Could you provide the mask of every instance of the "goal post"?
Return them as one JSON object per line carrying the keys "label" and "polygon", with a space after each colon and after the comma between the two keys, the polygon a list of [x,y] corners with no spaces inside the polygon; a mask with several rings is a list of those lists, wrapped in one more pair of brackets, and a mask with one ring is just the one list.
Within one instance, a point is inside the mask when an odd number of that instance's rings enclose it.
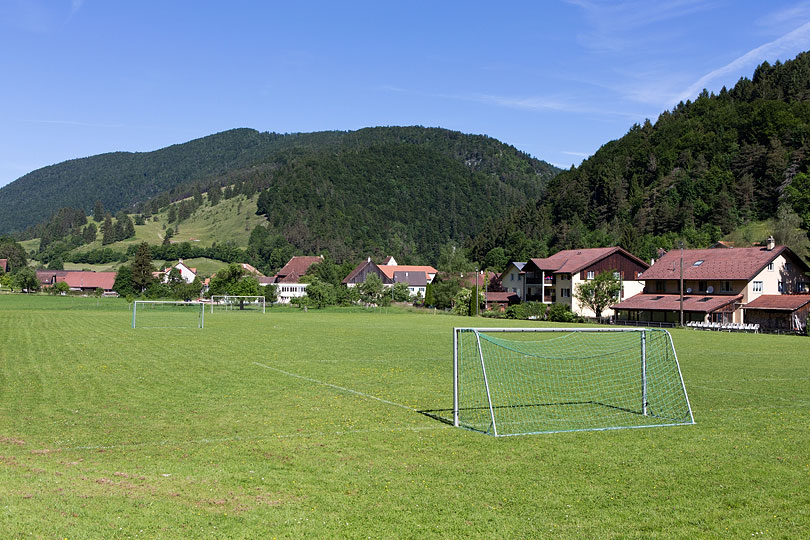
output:
{"label": "goal post", "polygon": [[254,308],[260,309],[263,314],[266,313],[266,301],[264,296],[230,295],[211,295],[211,313],[214,313],[215,306],[220,307],[224,310],[236,310],[234,309],[245,310],[246,305],[250,311]]}
{"label": "goal post", "polygon": [[201,302],[167,301],[135,300],[132,307],[132,328],[204,328],[205,304]]}
{"label": "goal post", "polygon": [[671,335],[666,330],[641,328],[455,328],[453,338],[453,399],[452,418],[446,418],[454,425],[497,436],[575,431],[616,429],[695,424]]}

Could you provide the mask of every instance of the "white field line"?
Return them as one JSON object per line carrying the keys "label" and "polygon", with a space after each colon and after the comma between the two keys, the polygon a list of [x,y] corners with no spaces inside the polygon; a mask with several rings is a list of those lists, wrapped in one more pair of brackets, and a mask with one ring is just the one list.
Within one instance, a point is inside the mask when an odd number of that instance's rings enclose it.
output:
{"label": "white field line", "polygon": [[392,428],[360,429],[354,430],[342,430],[326,432],[322,431],[314,432],[301,432],[286,434],[280,434],[257,437],[242,437],[238,436],[217,438],[204,438],[174,441],[169,440],[144,442],[125,444],[94,445],[67,447],[63,446],[55,446],[48,449],[63,451],[96,450],[130,449],[134,448],[149,447],[177,446],[193,444],[214,444],[230,442],[257,442],[281,439],[309,437],[338,436],[368,433],[374,433],[415,432],[448,429],[447,425],[435,426]]}
{"label": "white field line", "polygon": [[704,386],[695,384],[691,384],[690,387],[696,388],[700,388],[712,391],[712,390],[760,397],[764,398],[781,400],[796,403],[796,402],[810,405],[810,401],[793,397],[789,397],[775,396],[770,394],[756,393],[722,388],[714,386]]}
{"label": "white field line", "polygon": [[357,395],[409,410],[409,411],[418,412],[417,409],[368,394],[358,391],[323,381],[308,377],[293,373],[273,367],[254,361],[253,364],[258,366],[284,374],[288,376],[304,380],[332,388],[341,391]]}

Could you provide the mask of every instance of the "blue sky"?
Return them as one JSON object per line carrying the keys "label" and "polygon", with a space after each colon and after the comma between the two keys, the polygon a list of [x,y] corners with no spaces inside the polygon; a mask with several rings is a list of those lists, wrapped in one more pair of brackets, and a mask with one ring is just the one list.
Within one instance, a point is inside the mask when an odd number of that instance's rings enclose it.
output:
{"label": "blue sky", "polygon": [[436,126],[495,137],[539,158],[564,167],[577,164],[607,141],[621,137],[632,125],[695,96],[705,87],[714,92],[750,74],[761,61],[787,60],[810,47],[810,2],[691,0],[605,2],[581,0],[514,2],[329,2],[203,1],[0,0],[0,186],[50,163],[112,151],[148,151],[236,127],[279,132],[303,132],[385,125]]}

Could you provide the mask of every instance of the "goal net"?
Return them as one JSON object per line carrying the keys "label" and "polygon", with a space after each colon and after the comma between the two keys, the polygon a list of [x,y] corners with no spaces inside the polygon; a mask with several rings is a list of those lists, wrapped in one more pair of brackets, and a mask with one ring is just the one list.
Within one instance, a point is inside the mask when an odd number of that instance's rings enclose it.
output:
{"label": "goal net", "polygon": [[133,302],[132,313],[132,328],[204,328],[204,315],[205,305],[200,302],[162,301],[144,301],[138,300]]}
{"label": "goal net", "polygon": [[223,311],[235,310],[246,311],[258,311],[265,313],[265,296],[248,296],[226,295],[213,295],[211,298],[211,313],[214,313],[215,309]]}
{"label": "goal net", "polygon": [[562,329],[546,328],[516,329],[487,329],[455,328],[454,333],[454,402],[452,414],[453,424],[496,436],[693,424],[694,420],[671,337],[667,331],[654,329]]}

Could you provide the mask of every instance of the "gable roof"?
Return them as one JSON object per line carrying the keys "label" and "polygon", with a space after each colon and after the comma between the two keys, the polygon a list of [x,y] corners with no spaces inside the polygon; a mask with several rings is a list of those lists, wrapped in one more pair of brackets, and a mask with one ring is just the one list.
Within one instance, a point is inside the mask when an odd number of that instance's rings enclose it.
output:
{"label": "gable roof", "polygon": [[427,283],[427,275],[422,271],[415,271],[417,272],[400,270],[393,273],[393,279],[394,283],[406,283],[411,286],[418,287],[424,287]]}
{"label": "gable roof", "polygon": [[390,265],[379,265],[378,267],[383,274],[390,280],[394,280],[395,273],[404,271],[412,273],[420,272],[425,274],[426,280],[430,281],[430,274],[436,275],[437,271],[436,269],[430,266],[406,265],[398,265],[394,266]]}
{"label": "gable roof", "polygon": [[311,265],[324,261],[321,256],[293,256],[283,268],[279,270],[275,277],[275,282],[280,283],[298,283],[301,276],[305,274]]}
{"label": "gable roof", "polygon": [[[638,294],[610,307],[615,310],[619,309],[653,311],[680,311],[680,294],[643,294]],[[684,311],[709,313],[742,299],[742,295],[732,296],[721,296],[687,295],[684,299],[683,307]]]}
{"label": "gable roof", "polygon": [[241,268],[251,274],[257,277],[262,277],[263,275],[260,271],[251,265],[247,263],[240,263]]}
{"label": "gable roof", "polygon": [[[810,270],[787,246],[777,246],[772,251],[763,247],[683,250],[683,276],[685,280],[751,280],[771,262],[783,254],[797,264],[801,265],[805,271]],[[674,249],[665,254],[653,265],[643,272],[640,279],[651,280],[680,279],[680,250]]]}
{"label": "gable roof", "polygon": [[593,248],[589,248],[573,250],[564,250],[546,258],[531,258],[530,262],[535,265],[538,269],[554,273],[560,273],[573,274],[579,272],[605,258],[618,252],[647,269],[649,265],[620,247],[614,246],[615,247]]}
{"label": "gable roof", "polygon": [[795,311],[810,303],[810,295],[792,295],[785,294],[781,295],[762,295],[742,307],[746,309],[773,310],[780,311]]}
{"label": "gable roof", "polygon": [[64,281],[72,288],[80,288],[84,289],[91,288],[100,288],[106,290],[112,290],[115,280],[116,272],[103,272],[81,271],[67,272],[64,277],[57,277],[57,281]]}
{"label": "gable roof", "polygon": [[369,259],[362,262],[347,276],[342,281],[343,284],[351,284],[357,277],[359,275],[368,268],[379,276],[384,283],[392,281],[382,272],[380,267]]}

